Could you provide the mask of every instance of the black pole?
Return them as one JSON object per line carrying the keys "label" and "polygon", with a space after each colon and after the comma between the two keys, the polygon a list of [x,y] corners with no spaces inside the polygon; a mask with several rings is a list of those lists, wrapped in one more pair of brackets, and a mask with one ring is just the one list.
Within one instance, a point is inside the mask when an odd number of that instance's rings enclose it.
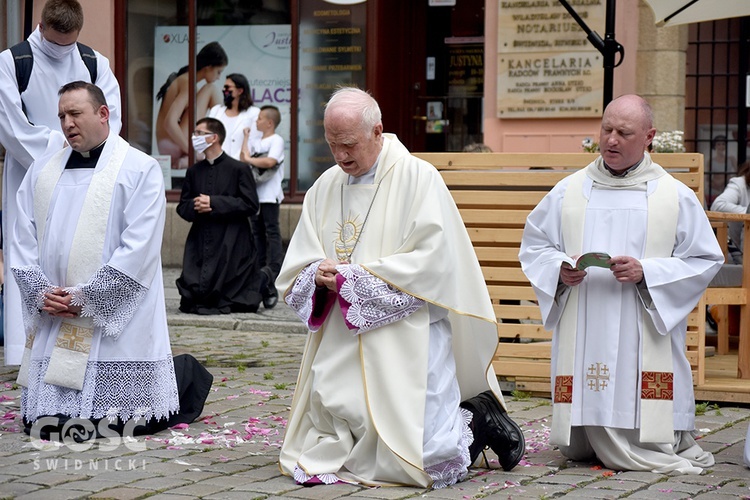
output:
{"label": "black pole", "polygon": [[[739,111],[737,122],[737,158],[738,164],[743,163],[747,160],[748,130],[747,81],[750,77],[750,68],[748,62],[749,53],[748,46],[748,39],[750,39],[750,20],[746,17],[740,20],[740,36],[739,67],[740,83],[738,86],[738,94],[737,98]],[[745,81],[741,80],[744,75]]]}
{"label": "black pole", "polygon": [[197,0],[189,0],[188,5],[188,36],[189,40],[188,49],[188,86],[189,90],[188,111],[188,166],[192,165],[195,161],[195,151],[192,146],[191,140],[192,132],[195,126],[196,118],[196,63],[197,23]]}
{"label": "black pole", "polygon": [[607,105],[612,101],[613,97],[614,71],[615,65],[615,54],[618,50],[618,47],[622,49],[615,39],[615,16],[616,0],[607,0],[606,13],[605,31],[603,59],[604,72],[603,85],[603,109],[606,109]]}
{"label": "black pole", "polygon": [[24,34],[23,39],[25,40],[30,36],[33,29],[33,0],[26,0],[24,3],[25,10],[24,15]]}
{"label": "black pole", "polygon": [[[570,5],[567,0],[558,0],[561,5],[566,9],[586,34],[589,41],[603,56],[604,79],[603,82],[603,110],[611,102],[613,95],[614,68],[620,65],[624,58],[624,48],[614,39],[616,0],[607,0],[605,34],[605,38],[603,41],[598,33],[590,29],[583,20]],[[615,53],[620,53],[620,60],[615,64]]]}

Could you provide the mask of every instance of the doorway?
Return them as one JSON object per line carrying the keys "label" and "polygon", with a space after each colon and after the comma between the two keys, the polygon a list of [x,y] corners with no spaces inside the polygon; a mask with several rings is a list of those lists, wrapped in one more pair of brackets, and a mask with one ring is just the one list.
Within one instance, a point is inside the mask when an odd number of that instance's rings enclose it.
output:
{"label": "doorway", "polygon": [[427,7],[427,24],[424,92],[418,93],[414,117],[424,138],[424,150],[429,152],[450,151],[461,151],[467,144],[482,142],[482,123],[484,71],[484,0],[457,0],[454,7]]}
{"label": "doorway", "polygon": [[375,20],[376,41],[368,66],[368,82],[381,106],[385,131],[395,132],[403,143],[412,151],[432,152],[461,151],[466,144],[483,141],[484,27],[485,13],[484,0],[455,0],[455,5],[445,7],[445,2],[424,0],[413,2],[388,1],[378,2],[377,12],[369,11]]}

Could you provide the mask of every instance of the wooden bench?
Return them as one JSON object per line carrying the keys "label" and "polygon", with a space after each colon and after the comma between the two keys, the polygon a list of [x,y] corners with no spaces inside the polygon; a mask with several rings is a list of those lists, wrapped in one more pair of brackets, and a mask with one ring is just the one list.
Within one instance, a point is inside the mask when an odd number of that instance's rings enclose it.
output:
{"label": "wooden bench", "polygon": [[716,212],[710,211],[706,214],[717,232],[717,237],[722,247],[726,261],[732,262],[727,250],[727,235],[729,223],[743,223],[743,256],[741,286],[709,288],[706,292],[706,303],[719,305],[720,316],[718,320],[719,325],[718,330],[717,353],[721,355],[730,355],[729,336],[728,305],[739,306],[740,314],[740,319],[737,355],[737,379],[750,379],[750,326],[750,307],[748,307],[748,288],[750,288],[750,215]]}
{"label": "wooden bench", "polygon": [[[564,177],[585,166],[596,158],[595,154],[548,153],[534,154],[504,153],[415,153],[432,164],[440,171],[458,206],[480,262],[498,320],[499,345],[493,363],[496,372],[507,388],[548,395],[550,391],[551,332],[544,330],[533,290],[521,269],[518,256],[523,229],[527,216],[549,190]],[[706,383],[705,314],[705,296],[689,317],[686,351],[693,370],[694,382],[697,388]],[[703,199],[703,155],[696,153],[679,154],[654,154],[652,158],[695,192],[699,199]],[[750,400],[750,384],[746,396],[732,397],[733,401]],[[731,295],[737,304],[736,293],[723,291],[719,293]],[[713,400],[722,400],[718,394]]]}

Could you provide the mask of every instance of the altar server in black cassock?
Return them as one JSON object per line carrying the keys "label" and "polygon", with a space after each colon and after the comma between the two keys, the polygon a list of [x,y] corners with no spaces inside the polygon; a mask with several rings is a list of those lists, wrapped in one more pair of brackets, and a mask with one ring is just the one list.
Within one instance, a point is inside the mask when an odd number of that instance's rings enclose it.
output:
{"label": "altar server in black cassock", "polygon": [[259,210],[255,181],[248,166],[228,156],[220,147],[225,138],[225,129],[221,122],[212,118],[203,118],[197,122],[192,138],[196,152],[205,154],[205,159],[193,165],[187,170],[177,211],[182,218],[192,223],[185,246],[182,273],[176,283],[181,297],[180,310],[187,313],[204,314],[224,314],[232,312],[256,312],[262,299],[259,289],[267,281],[257,269],[254,241],[248,218]]}

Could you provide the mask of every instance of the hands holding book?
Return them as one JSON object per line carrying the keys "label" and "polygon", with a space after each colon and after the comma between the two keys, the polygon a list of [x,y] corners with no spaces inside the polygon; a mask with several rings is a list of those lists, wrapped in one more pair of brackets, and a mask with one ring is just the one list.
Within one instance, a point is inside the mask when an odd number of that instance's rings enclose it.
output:
{"label": "hands holding book", "polygon": [[639,260],[628,256],[622,256],[610,257],[607,253],[599,252],[590,252],[580,256],[573,262],[564,261],[561,266],[560,273],[560,279],[565,285],[572,286],[576,286],[582,282],[587,273],[585,269],[591,266],[601,267],[610,269],[617,280],[622,283],[638,283],[643,280],[643,270]]}

